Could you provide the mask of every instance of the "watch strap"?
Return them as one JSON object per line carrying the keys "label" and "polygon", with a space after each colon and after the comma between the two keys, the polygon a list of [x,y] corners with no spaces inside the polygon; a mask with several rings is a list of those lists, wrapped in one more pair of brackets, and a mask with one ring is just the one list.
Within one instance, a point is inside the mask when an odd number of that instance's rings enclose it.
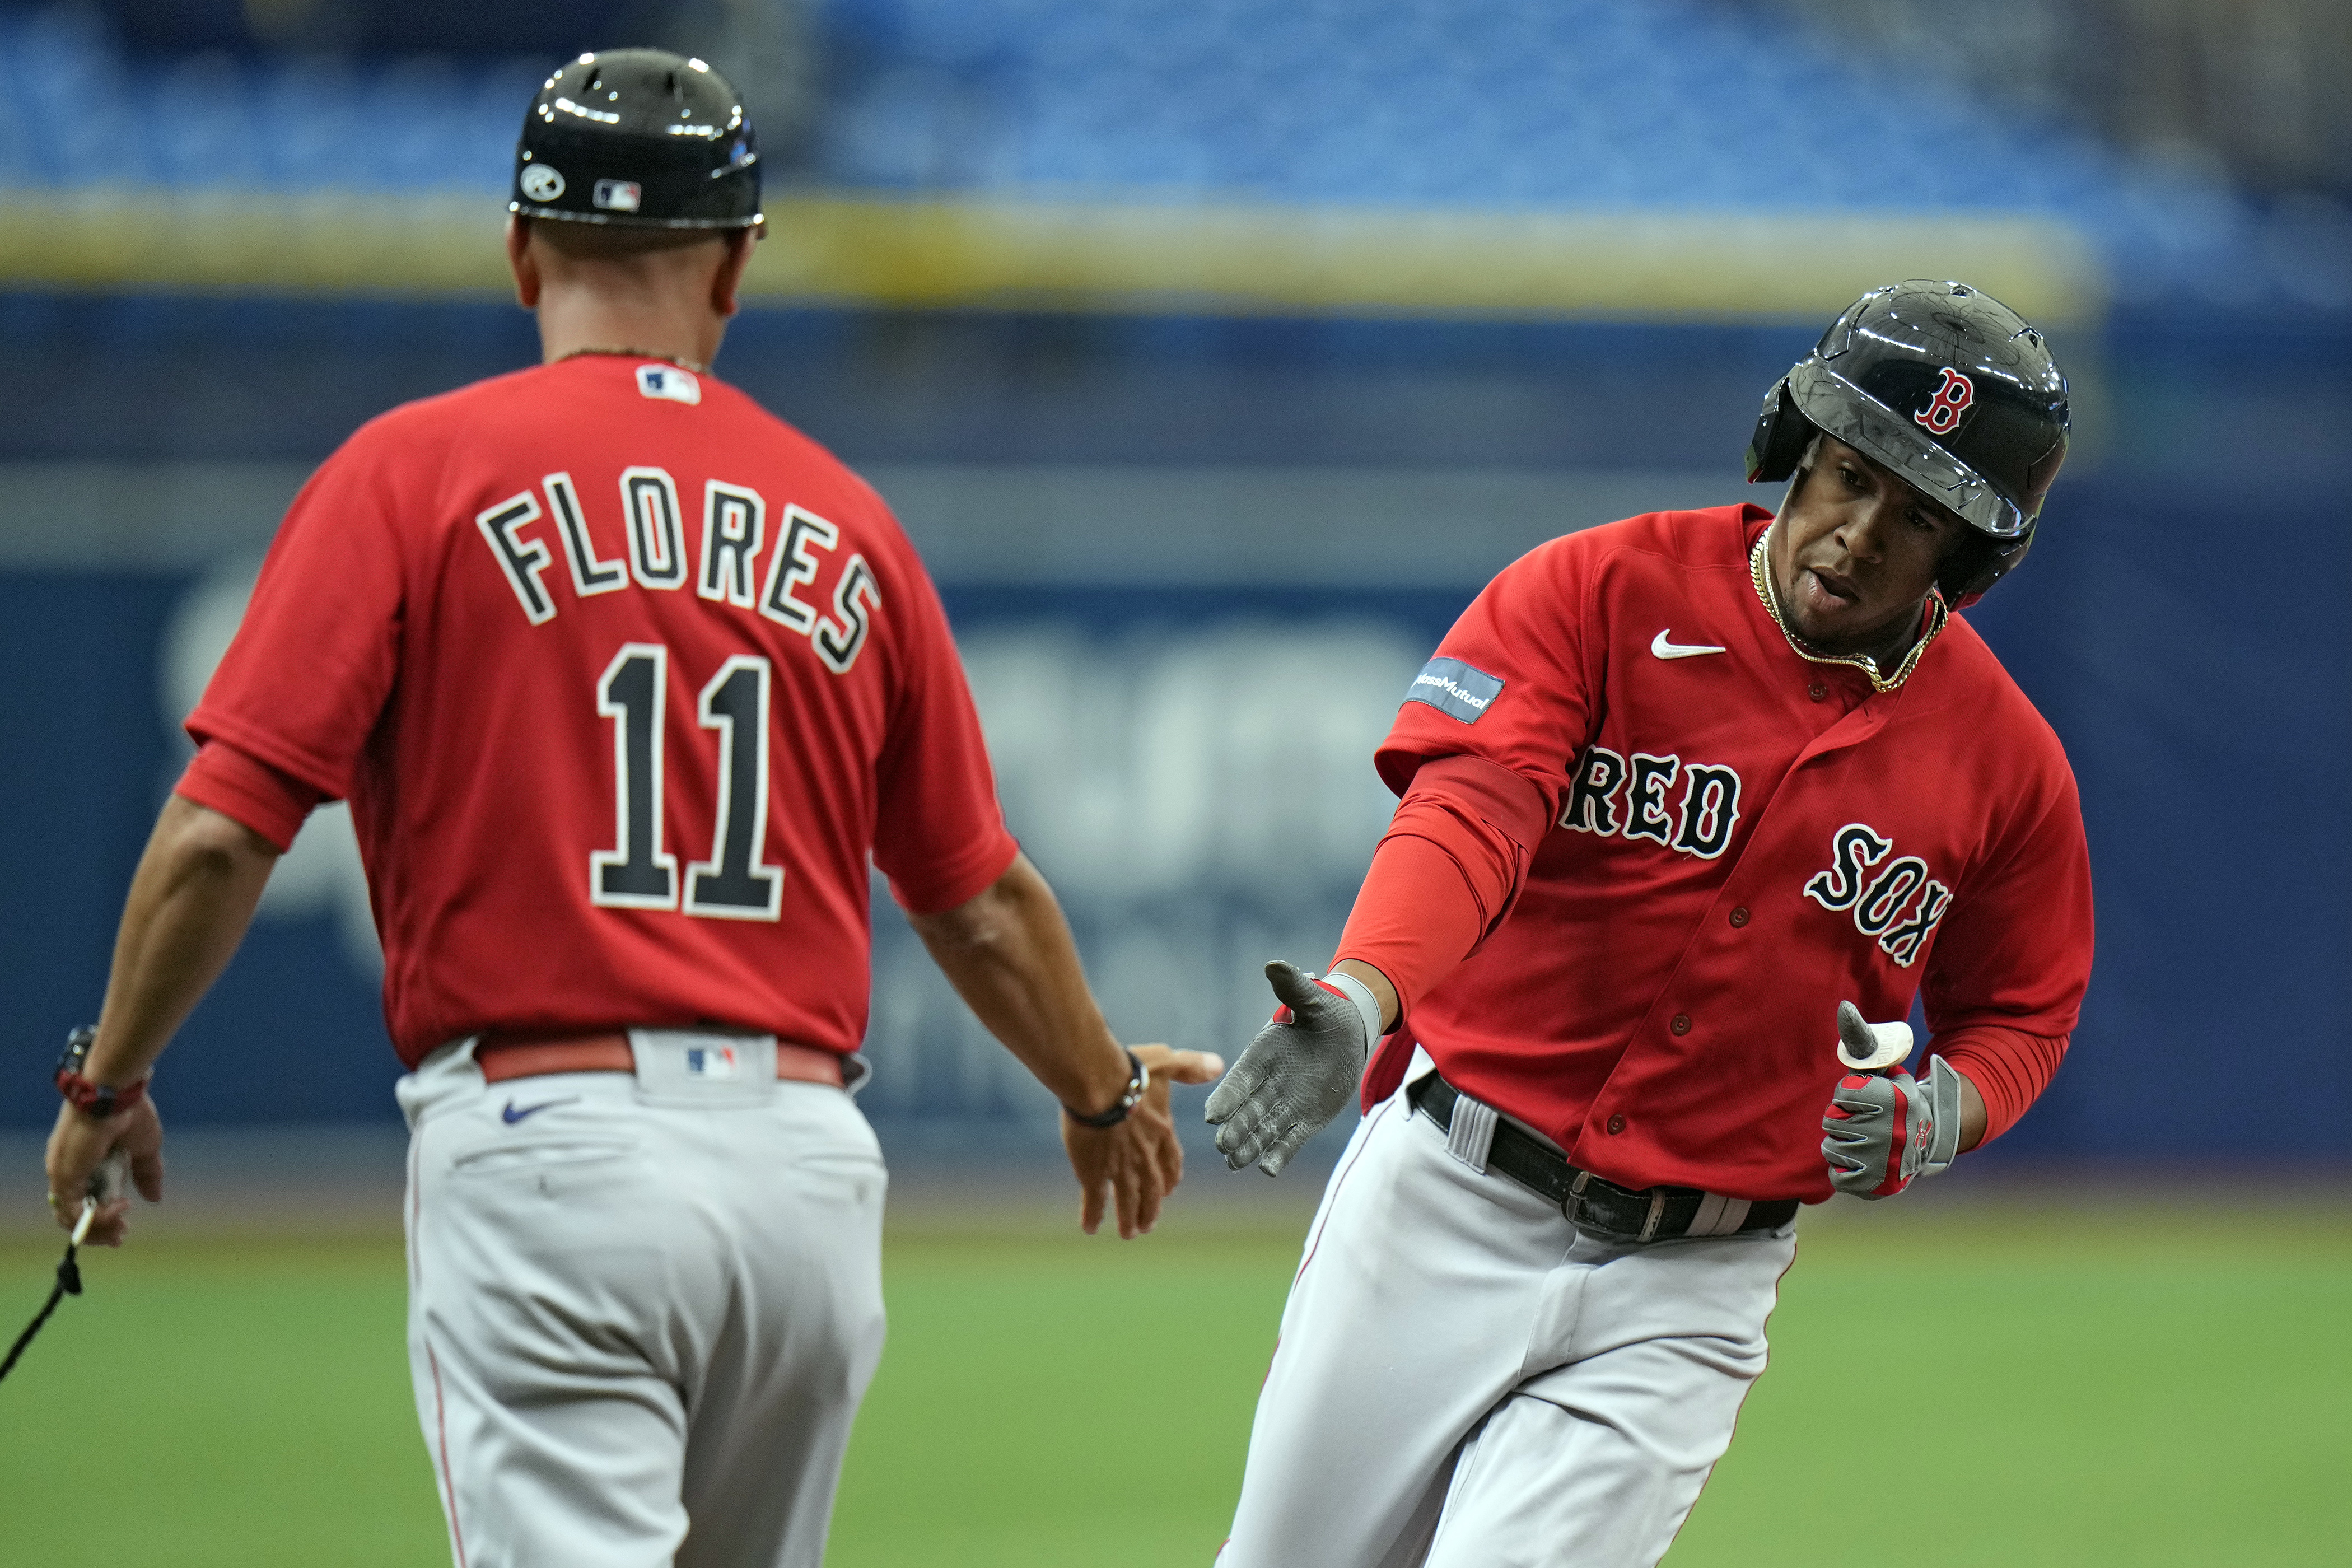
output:
{"label": "watch strap", "polygon": [[95,1026],[81,1026],[71,1032],[52,1079],[63,1098],[94,1120],[104,1120],[137,1105],[145,1096],[149,1079],[144,1076],[130,1084],[119,1086],[96,1084],[82,1071],[96,1037]]}

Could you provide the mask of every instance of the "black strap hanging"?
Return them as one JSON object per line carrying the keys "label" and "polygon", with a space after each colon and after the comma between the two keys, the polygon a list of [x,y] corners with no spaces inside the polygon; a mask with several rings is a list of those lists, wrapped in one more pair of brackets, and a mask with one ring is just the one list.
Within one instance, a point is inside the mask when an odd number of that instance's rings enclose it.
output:
{"label": "black strap hanging", "polygon": [[73,1238],[69,1239],[64,1256],[56,1271],[56,1281],[46,1302],[10,1348],[4,1362],[0,1362],[0,1378],[5,1378],[56,1310],[65,1295],[81,1295],[83,1288],[76,1256],[83,1229],[78,1227]]}

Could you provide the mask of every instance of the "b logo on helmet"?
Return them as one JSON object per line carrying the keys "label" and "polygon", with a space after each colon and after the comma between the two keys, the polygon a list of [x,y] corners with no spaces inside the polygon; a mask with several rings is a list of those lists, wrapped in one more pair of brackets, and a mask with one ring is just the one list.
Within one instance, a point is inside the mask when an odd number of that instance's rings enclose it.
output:
{"label": "b logo on helmet", "polygon": [[524,195],[536,202],[551,202],[562,195],[566,183],[560,172],[546,164],[532,163],[525,166],[520,174],[519,184]]}
{"label": "b logo on helmet", "polygon": [[1962,415],[1974,402],[1974,388],[1969,377],[1948,365],[1941,370],[1942,382],[1927,406],[1913,416],[1915,420],[1937,436],[1948,434],[1957,426]]}

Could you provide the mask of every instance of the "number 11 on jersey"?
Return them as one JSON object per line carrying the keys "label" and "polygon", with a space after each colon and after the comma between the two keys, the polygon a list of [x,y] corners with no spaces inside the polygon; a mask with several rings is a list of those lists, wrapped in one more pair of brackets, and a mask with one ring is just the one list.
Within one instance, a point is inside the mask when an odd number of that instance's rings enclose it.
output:
{"label": "number 11 on jersey", "polygon": [[769,810],[771,663],[763,656],[732,656],[700,690],[697,710],[701,728],[719,731],[719,767],[710,858],[688,866],[685,899],[680,903],[677,858],[664,850],[664,747],[668,650],[658,644],[628,643],[614,657],[598,683],[598,714],[614,721],[616,848],[590,855],[590,898],[599,907],[674,910],[707,918],[777,921],[784,871],[761,860]]}

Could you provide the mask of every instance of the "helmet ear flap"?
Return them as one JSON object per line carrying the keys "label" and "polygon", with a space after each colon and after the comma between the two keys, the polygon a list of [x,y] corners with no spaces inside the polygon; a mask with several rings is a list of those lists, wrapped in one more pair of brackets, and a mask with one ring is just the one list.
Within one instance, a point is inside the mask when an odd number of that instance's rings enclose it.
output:
{"label": "helmet ear flap", "polygon": [[1746,454],[1747,480],[1751,483],[1786,480],[1793,475],[1817,427],[1798,410],[1786,376],[1767,395]]}
{"label": "helmet ear flap", "polygon": [[2031,524],[2024,534],[2008,541],[1973,532],[1952,554],[1938,572],[1936,587],[1951,608],[1959,610],[1975,602],[1997,582],[2021,563],[2031,548],[2034,529]]}

